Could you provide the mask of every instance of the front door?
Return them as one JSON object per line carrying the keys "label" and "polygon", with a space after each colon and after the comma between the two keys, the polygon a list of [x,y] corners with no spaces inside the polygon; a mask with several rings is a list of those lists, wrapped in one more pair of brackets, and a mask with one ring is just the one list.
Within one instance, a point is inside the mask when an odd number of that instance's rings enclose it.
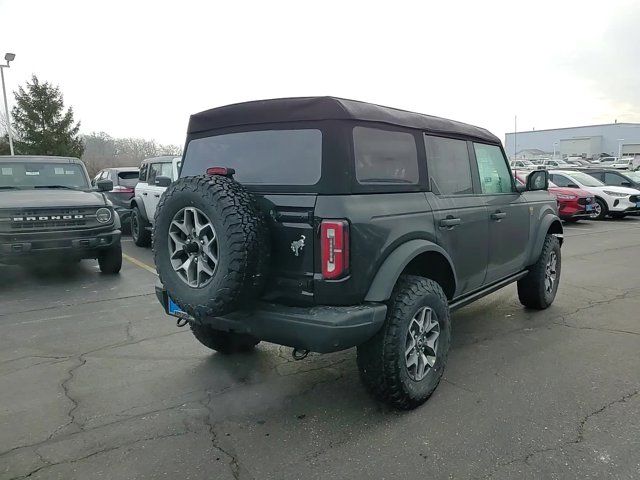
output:
{"label": "front door", "polygon": [[425,195],[434,215],[437,242],[450,255],[456,271],[457,287],[455,296],[459,296],[481,287],[484,282],[488,260],[488,215],[486,207],[474,188],[467,142],[461,140],[432,136],[425,136],[425,142],[430,189]]}
{"label": "front door", "polygon": [[165,191],[166,187],[155,186],[155,181],[156,177],[165,176],[172,178],[172,163],[168,162],[151,163],[148,178],[148,185],[144,188],[143,199],[145,207],[150,222],[153,222],[156,209],[162,194]]}
{"label": "front door", "polygon": [[487,209],[489,237],[489,262],[485,283],[490,284],[521,271],[527,266],[527,249],[529,240],[530,220],[532,212],[524,196],[515,190],[515,184],[508,167],[507,160],[500,146],[474,143],[472,151],[476,161],[483,202]]}

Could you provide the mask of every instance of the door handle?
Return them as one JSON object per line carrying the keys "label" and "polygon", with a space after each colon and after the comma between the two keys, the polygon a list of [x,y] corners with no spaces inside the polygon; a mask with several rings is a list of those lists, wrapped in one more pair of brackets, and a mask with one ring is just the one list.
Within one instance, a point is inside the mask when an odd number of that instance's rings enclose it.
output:
{"label": "door handle", "polygon": [[154,194],[154,197],[158,198],[161,196],[158,194]]}
{"label": "door handle", "polygon": [[144,196],[147,196],[149,194],[145,192],[141,194]]}
{"label": "door handle", "polygon": [[450,229],[462,223],[460,218],[448,217],[449,218],[441,219],[439,223],[441,228],[448,228]]}
{"label": "door handle", "polygon": [[507,213],[505,212],[497,211],[491,214],[491,219],[498,221],[499,221],[507,216]]}

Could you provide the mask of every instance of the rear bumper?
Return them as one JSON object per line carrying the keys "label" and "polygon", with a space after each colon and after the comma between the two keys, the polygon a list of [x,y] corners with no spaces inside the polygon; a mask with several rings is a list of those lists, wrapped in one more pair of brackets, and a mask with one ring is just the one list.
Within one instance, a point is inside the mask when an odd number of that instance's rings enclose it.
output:
{"label": "rear bumper", "polygon": [[41,235],[31,234],[25,238],[16,237],[12,238],[0,238],[0,262],[11,263],[18,263],[32,261],[44,258],[54,258],[54,256],[62,256],[72,258],[95,258],[98,252],[111,247],[120,243],[121,231],[117,229],[116,230],[97,232],[85,232],[81,235],[70,232],[50,233]]}
{"label": "rear bumper", "polygon": [[[322,353],[328,353],[347,349],[362,344],[373,336],[381,327],[385,320],[387,307],[381,303],[369,303],[353,306],[331,306],[293,307],[259,301],[253,310],[233,313],[224,317],[211,317],[194,319],[190,321],[207,324],[219,330],[250,334],[261,340],[292,347]],[[156,284],[156,294],[164,310],[168,315],[168,295],[159,280]]]}

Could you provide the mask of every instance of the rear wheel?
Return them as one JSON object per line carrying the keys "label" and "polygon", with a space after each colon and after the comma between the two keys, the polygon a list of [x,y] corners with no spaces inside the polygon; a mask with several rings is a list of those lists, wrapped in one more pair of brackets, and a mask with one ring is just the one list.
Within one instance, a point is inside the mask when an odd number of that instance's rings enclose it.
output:
{"label": "rear wheel", "polygon": [[148,247],[151,242],[151,232],[147,228],[149,224],[142,216],[137,206],[135,206],[132,211],[130,223],[130,228],[133,241],[137,246],[144,247]]}
{"label": "rear wheel", "polygon": [[118,244],[113,246],[106,250],[102,251],[98,254],[98,260],[100,269],[102,273],[109,274],[116,274],[120,272],[122,264],[122,253],[121,246],[118,242]]}
{"label": "rear wheel", "polygon": [[415,276],[402,276],[395,288],[390,303],[385,323],[379,332],[371,339],[358,347],[357,360],[361,378],[366,387],[376,398],[400,409],[412,409],[424,403],[437,387],[443,374],[449,349],[451,332],[448,301],[441,287],[433,280]]}
{"label": "rear wheel", "polygon": [[529,308],[541,310],[545,309],[551,305],[555,298],[559,284],[561,269],[561,252],[559,240],[554,235],[548,234],[545,239],[542,251],[537,261],[529,270],[528,274],[517,283],[517,287],[519,299],[522,305]]}
{"label": "rear wheel", "polygon": [[606,203],[603,199],[596,198],[595,200],[593,213],[591,214],[590,218],[600,220],[604,219],[608,213],[608,208]]}
{"label": "rear wheel", "polygon": [[214,329],[208,325],[196,324],[191,324],[191,330],[196,339],[202,344],[207,347],[223,354],[230,354],[251,351],[260,341],[254,337],[249,335],[222,331]]}

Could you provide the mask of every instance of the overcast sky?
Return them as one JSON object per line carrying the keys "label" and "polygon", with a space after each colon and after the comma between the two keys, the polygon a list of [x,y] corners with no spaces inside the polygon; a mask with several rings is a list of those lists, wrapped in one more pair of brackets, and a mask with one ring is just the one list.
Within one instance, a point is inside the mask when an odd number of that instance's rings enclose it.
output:
{"label": "overcast sky", "polygon": [[375,1],[170,1],[146,1],[0,0],[0,54],[13,51],[17,58],[5,75],[11,92],[33,75],[61,86],[66,104],[73,106],[82,132],[103,131],[112,135],[143,137],[166,143],[183,144],[189,114],[238,101],[289,96],[330,95],[345,97],[456,119],[487,128],[504,140],[504,133],[513,130],[514,115],[518,115],[518,131],[618,121],[640,121],[640,1],[575,1],[571,0],[435,2]]}

